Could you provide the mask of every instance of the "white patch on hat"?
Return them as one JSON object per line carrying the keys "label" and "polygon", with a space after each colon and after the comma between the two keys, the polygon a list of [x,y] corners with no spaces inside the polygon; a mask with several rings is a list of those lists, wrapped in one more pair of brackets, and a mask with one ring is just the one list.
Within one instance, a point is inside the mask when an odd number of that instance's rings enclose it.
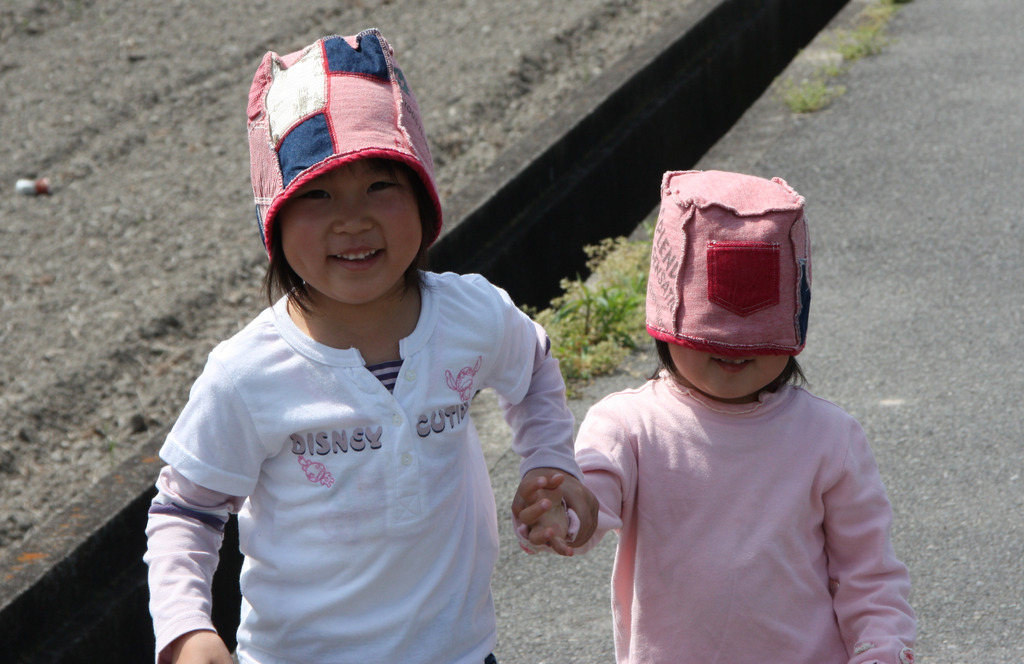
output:
{"label": "white patch on hat", "polygon": [[327,101],[326,96],[327,84],[322,51],[318,44],[316,48],[311,48],[298,60],[289,67],[283,69],[278,61],[272,62],[272,83],[266,97],[266,105],[271,139],[275,147],[279,146],[281,140],[296,125],[311,116],[325,109]]}

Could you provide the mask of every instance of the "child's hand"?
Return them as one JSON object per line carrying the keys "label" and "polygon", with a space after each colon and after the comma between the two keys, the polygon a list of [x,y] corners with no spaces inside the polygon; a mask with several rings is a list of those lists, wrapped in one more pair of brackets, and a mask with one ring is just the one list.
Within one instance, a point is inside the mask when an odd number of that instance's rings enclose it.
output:
{"label": "child's hand", "polygon": [[530,471],[524,477],[518,489],[512,505],[513,516],[529,530],[525,538],[535,546],[548,546],[561,555],[570,556],[574,553],[567,541],[569,532],[569,519],[563,501],[561,486],[565,480],[565,474],[555,469],[543,468]]}
{"label": "child's hand", "polygon": [[578,529],[572,543],[573,547],[580,548],[590,539],[596,530],[598,523],[599,502],[595,495],[577,478],[568,474],[563,474],[564,480],[560,487],[565,503],[575,514],[579,521]]}
{"label": "child's hand", "polygon": [[[216,632],[205,630],[198,630],[184,634],[173,641],[167,648],[165,653],[170,655],[170,663],[175,664],[232,664],[233,660],[225,644]],[[160,662],[166,661],[161,657]]]}

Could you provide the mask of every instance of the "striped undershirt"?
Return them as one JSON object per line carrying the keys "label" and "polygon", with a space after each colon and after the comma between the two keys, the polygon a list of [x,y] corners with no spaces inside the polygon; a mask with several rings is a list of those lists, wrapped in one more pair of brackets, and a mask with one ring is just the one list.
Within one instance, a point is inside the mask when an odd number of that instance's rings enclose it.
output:
{"label": "striped undershirt", "polygon": [[396,360],[370,365],[366,367],[373,375],[377,377],[380,381],[392,394],[402,365],[402,360]]}

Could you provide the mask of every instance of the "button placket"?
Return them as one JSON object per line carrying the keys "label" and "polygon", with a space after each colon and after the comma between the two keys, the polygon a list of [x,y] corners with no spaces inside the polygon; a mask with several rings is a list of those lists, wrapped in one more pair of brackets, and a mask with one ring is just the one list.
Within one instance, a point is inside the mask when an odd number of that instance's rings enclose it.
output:
{"label": "button placket", "polygon": [[420,514],[419,479],[419,470],[412,439],[405,424],[406,417],[397,412],[391,412],[391,420],[395,427],[395,436],[397,441],[395,474],[397,479],[395,499],[396,499],[395,519],[399,522],[409,521],[418,518]]}

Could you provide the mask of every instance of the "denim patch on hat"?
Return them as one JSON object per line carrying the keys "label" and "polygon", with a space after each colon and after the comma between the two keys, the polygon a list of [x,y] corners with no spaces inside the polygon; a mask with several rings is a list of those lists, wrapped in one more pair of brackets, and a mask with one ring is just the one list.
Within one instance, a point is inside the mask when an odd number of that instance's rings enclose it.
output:
{"label": "denim patch on hat", "polygon": [[811,295],[810,278],[808,272],[808,261],[806,258],[799,261],[800,284],[800,310],[798,315],[799,343],[804,344],[808,328],[809,318],[809,310],[811,299]]}
{"label": "denim patch on hat", "polygon": [[261,241],[263,244],[265,249],[269,251],[270,248],[267,245],[266,232],[263,216],[260,206],[256,205],[256,219]]}
{"label": "denim patch on hat", "polygon": [[389,79],[387,62],[379,40],[374,35],[367,35],[361,40],[359,51],[353,49],[344,38],[338,37],[326,39],[323,44],[327,62],[327,72],[332,73],[349,73],[369,75],[384,81]]}
{"label": "denim patch on hat", "polygon": [[295,126],[281,142],[278,154],[285,188],[303,171],[332,155],[334,150],[325,114],[318,114]]}

